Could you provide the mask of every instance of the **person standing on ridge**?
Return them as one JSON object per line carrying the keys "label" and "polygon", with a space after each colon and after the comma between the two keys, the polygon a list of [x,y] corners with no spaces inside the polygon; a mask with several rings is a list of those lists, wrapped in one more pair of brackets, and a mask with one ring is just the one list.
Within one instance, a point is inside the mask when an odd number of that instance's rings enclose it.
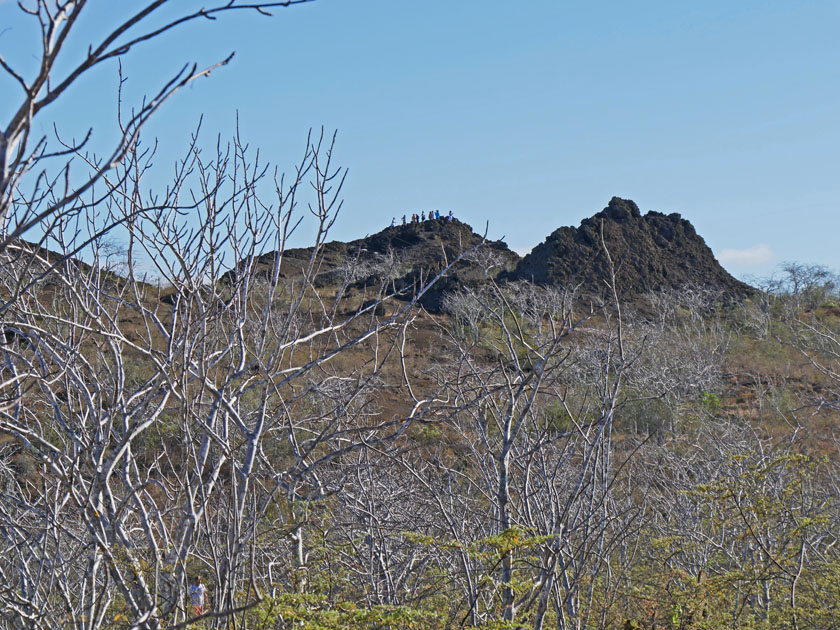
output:
{"label": "person standing on ridge", "polygon": [[393,228],[395,227],[396,223],[396,218],[394,217],[392,217],[392,221],[390,227]]}
{"label": "person standing on ridge", "polygon": [[434,212],[434,216],[435,220],[439,220],[440,218],[440,214],[439,210],[436,209]]}
{"label": "person standing on ridge", "polygon": [[421,214],[421,221],[425,222],[424,221],[426,220],[425,211],[422,211]]}
{"label": "person standing on ridge", "polygon": [[448,216],[447,220],[451,222],[453,219],[453,213],[451,209],[448,214]]}
{"label": "person standing on ridge", "polygon": [[406,214],[402,215],[402,225],[405,225],[406,223]]}

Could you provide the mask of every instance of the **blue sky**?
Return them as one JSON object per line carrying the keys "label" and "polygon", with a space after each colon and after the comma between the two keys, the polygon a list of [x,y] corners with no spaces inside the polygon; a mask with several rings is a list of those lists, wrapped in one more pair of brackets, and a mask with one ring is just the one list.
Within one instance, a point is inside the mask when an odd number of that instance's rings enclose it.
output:
{"label": "blue sky", "polygon": [[[320,0],[277,11],[275,18],[240,15],[188,27],[138,52],[124,64],[133,88],[156,87],[185,60],[208,64],[236,50],[234,63],[181,93],[163,109],[150,129],[162,139],[161,161],[175,158],[202,112],[208,137],[232,135],[238,110],[242,135],[280,168],[292,168],[310,127],[338,129],[337,159],[349,169],[344,206],[332,236],[346,241],[380,230],[396,215],[435,208],[452,211],[480,231],[488,221],[490,238],[503,237],[514,250],[527,251],[560,225],[574,225],[604,207],[613,195],[634,199],[643,211],[679,212],[692,222],[727,269],[738,276],[766,276],[783,260],[818,263],[840,270],[840,254],[835,246],[840,195],[840,48],[836,36],[840,3],[803,1],[603,2],[448,0]],[[116,67],[105,67],[88,78],[54,115],[78,133],[91,122],[112,118]],[[12,2],[0,2],[0,54],[25,60],[26,31]],[[91,0],[95,11],[133,6],[130,0]],[[85,25],[92,34],[111,18],[103,12]],[[0,81],[0,94],[13,89]]]}

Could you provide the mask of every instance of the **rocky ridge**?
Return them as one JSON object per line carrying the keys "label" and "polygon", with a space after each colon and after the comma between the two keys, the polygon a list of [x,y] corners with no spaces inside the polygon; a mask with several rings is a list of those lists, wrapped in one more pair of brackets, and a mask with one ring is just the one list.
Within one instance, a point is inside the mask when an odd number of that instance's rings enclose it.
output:
{"label": "rocky ridge", "polygon": [[[449,221],[442,218],[391,227],[369,236],[348,242],[334,241],[322,244],[319,248],[313,283],[317,286],[327,286],[346,283],[355,288],[378,285],[387,277],[391,288],[399,293],[398,297],[410,298],[416,289],[424,284],[447,265],[457,260],[448,273],[423,295],[420,302],[429,312],[441,312],[442,298],[447,292],[460,287],[474,285],[513,269],[520,259],[503,241],[489,241],[473,231],[470,226],[456,219]],[[281,260],[279,274],[281,278],[298,278],[313,258],[313,247],[285,250]],[[268,275],[273,267],[276,253],[263,254],[255,263],[256,274]]]}
{"label": "rocky ridge", "polygon": [[715,258],[711,250],[689,221],[674,213],[666,215],[652,210],[643,216],[634,201],[613,197],[604,210],[582,221],[579,227],[562,227],[556,230],[521,260],[513,271],[505,277],[510,280],[526,280],[542,285],[559,286],[582,294],[607,295],[610,276],[609,260],[604,249],[605,245],[614,263],[617,286],[623,299],[629,299],[646,293],[690,286],[712,289],[731,299],[746,297],[754,290],[729,274]]}
{"label": "rocky ridge", "polygon": [[[333,241],[320,245],[314,282],[317,287],[345,283],[356,288],[377,285],[387,276],[392,287],[407,297],[432,276],[460,255],[468,252],[420,301],[429,312],[441,312],[445,293],[466,286],[475,286],[492,278],[500,282],[523,281],[575,291],[578,295],[607,297],[609,291],[610,269],[604,243],[615,265],[616,283],[622,300],[631,300],[646,293],[692,286],[716,290],[727,300],[747,297],[754,289],[730,275],[716,260],[711,250],[689,221],[674,213],[666,215],[652,210],[643,216],[634,201],[613,197],[605,209],[580,223],[579,227],[560,227],[522,259],[502,241],[488,242],[462,221],[431,220],[392,227],[367,237],[348,242]],[[297,278],[313,258],[313,248],[286,249],[280,263],[280,277]],[[273,265],[276,254],[268,253],[255,260],[257,273],[268,274]]]}

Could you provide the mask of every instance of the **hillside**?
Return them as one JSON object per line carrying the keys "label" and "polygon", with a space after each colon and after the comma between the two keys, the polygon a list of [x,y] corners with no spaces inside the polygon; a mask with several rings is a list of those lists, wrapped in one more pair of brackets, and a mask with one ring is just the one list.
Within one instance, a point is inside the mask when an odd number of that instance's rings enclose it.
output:
{"label": "hillside", "polygon": [[[479,283],[490,277],[495,277],[518,262],[520,257],[501,241],[487,241],[467,224],[455,219],[451,221],[441,219],[399,225],[350,242],[332,241],[318,247],[313,282],[317,288],[347,283],[352,288],[378,286],[386,277],[392,287],[404,298],[412,297],[415,289],[460,256],[466,254],[420,301],[429,312],[440,313],[442,296],[448,291],[461,286]],[[283,253],[278,274],[282,278],[297,278],[308,267],[313,258],[314,247],[289,249]],[[255,262],[255,270],[258,275],[270,274],[276,258],[276,251],[260,256]]]}
{"label": "hillside", "polygon": [[[561,226],[522,259],[502,241],[487,242],[467,224],[460,221],[432,220],[397,226],[350,242],[332,241],[321,245],[315,258],[314,283],[319,287],[345,284],[354,288],[377,286],[387,277],[393,289],[408,297],[432,275],[465,252],[478,248],[459,261],[420,301],[429,312],[441,313],[443,295],[461,287],[479,285],[491,277],[500,281],[526,281],[574,290],[583,295],[605,295],[610,279],[609,264],[601,243],[601,229],[603,224],[604,241],[616,266],[616,280],[622,299],[633,300],[653,291],[676,290],[691,286],[711,289],[727,299],[741,299],[751,294],[752,288],[731,276],[718,262],[710,249],[688,220],[675,213],[667,215],[652,211],[643,216],[635,202],[614,197],[605,209],[582,221],[579,227]],[[280,278],[296,278],[313,261],[312,247],[285,250],[280,263]],[[257,274],[270,274],[277,253],[271,252],[254,261]]]}
{"label": "hillside", "polygon": [[[588,627],[582,617],[603,618],[603,628],[766,628],[831,627],[840,559],[837,441],[840,328],[837,283],[816,271],[719,309],[715,292],[687,289],[656,295],[624,294],[649,308],[593,310],[539,284],[502,279],[521,261],[502,243],[487,243],[464,223],[429,221],[387,229],[351,243],[333,242],[244,261],[221,282],[205,282],[216,262],[164,222],[161,242],[138,231],[146,248],[172,242],[173,256],[197,262],[162,291],[128,275],[105,274],[91,265],[60,264],[47,280],[28,283],[31,272],[59,255],[27,245],[0,262],[7,296],[26,284],[3,319],[0,424],[0,538],[10,553],[0,554],[0,576],[10,585],[20,574],[36,576],[27,599],[0,588],[0,611],[39,610],[48,621],[77,615],[84,584],[102,585],[102,629],[188,627],[196,622],[182,605],[188,584],[203,580],[213,597],[210,628],[448,628]],[[628,238],[661,238],[670,257],[695,255],[714,282],[715,263],[687,221],[652,213],[644,217],[620,199],[571,234],[591,235],[595,222],[615,246],[621,274],[644,261],[645,246],[667,267],[672,259],[644,244],[635,258],[620,247]],[[569,618],[540,625],[541,601],[573,599],[586,589],[592,594]],[[404,301],[420,283],[463,254],[420,306]],[[739,599],[750,620],[764,614],[769,623],[739,625],[727,603]],[[455,296],[441,309],[440,296],[463,285],[478,289]],[[789,605],[791,575],[802,586],[796,609]],[[73,558],[100,554],[80,575]],[[71,562],[56,562],[55,548],[66,549]],[[52,584],[68,584],[65,598],[54,595]],[[513,610],[515,625],[493,623]],[[244,598],[250,588],[260,588],[263,600]],[[760,534],[763,547],[741,553]],[[519,586],[536,594],[515,602]],[[55,580],[36,577],[47,566]]]}

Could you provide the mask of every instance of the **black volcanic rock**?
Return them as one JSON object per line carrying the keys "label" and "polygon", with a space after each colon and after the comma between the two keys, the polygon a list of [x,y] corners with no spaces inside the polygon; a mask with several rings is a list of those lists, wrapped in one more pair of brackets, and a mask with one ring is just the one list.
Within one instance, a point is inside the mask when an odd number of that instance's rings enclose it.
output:
{"label": "black volcanic rock", "polygon": [[[358,288],[368,285],[378,286],[384,273],[390,277],[395,288],[403,291],[403,296],[408,298],[431,277],[463,253],[484,242],[479,251],[456,263],[449,273],[424,294],[420,301],[427,310],[436,313],[440,312],[444,293],[460,287],[484,281],[488,277],[495,277],[518,262],[520,258],[501,241],[486,241],[468,225],[455,219],[451,221],[440,219],[400,225],[348,243],[337,241],[326,243],[319,248],[313,283],[317,286],[334,285],[347,282]],[[297,278],[307,268],[312,258],[313,248],[286,249],[280,263],[280,276],[284,278]],[[272,268],[276,253],[262,255],[255,263],[255,273],[267,275]],[[226,279],[231,279],[236,272],[231,272]]]}
{"label": "black volcanic rock", "polygon": [[603,238],[616,269],[616,283],[621,296],[625,299],[653,291],[692,286],[712,288],[731,298],[745,297],[752,292],[751,287],[737,280],[722,268],[711,251],[689,222],[676,213],[667,215],[652,211],[643,216],[634,202],[614,197],[604,210],[581,222],[580,227],[560,227],[520,261],[516,269],[506,277],[515,280],[527,280],[543,285],[559,286],[585,294],[607,296],[610,275],[608,259],[602,246],[601,231],[603,224]]}
{"label": "black volcanic rock", "polygon": [[[748,296],[754,289],[734,278],[720,266],[711,251],[689,222],[676,214],[667,215],[651,211],[643,216],[634,202],[615,197],[604,210],[581,222],[579,227],[560,227],[522,260],[501,241],[487,242],[468,225],[459,221],[431,220],[388,228],[372,235],[346,243],[335,241],[323,244],[315,257],[316,265],[312,276],[315,286],[349,285],[356,288],[377,287],[388,277],[391,288],[402,292],[401,298],[410,298],[447,264],[463,253],[483,243],[480,248],[455,264],[448,274],[423,295],[420,304],[433,313],[441,313],[444,294],[465,286],[477,286],[491,278],[503,281],[527,280],[538,284],[563,287],[585,295],[608,297],[609,264],[601,243],[601,231],[615,265],[617,285],[621,299],[630,300],[649,292],[691,286],[708,288],[721,292],[726,300]],[[299,278],[313,258],[313,248],[287,249],[282,255],[279,272],[282,278]],[[254,261],[257,275],[270,273],[277,254],[269,253]],[[234,271],[227,274],[227,281],[235,277]]]}

